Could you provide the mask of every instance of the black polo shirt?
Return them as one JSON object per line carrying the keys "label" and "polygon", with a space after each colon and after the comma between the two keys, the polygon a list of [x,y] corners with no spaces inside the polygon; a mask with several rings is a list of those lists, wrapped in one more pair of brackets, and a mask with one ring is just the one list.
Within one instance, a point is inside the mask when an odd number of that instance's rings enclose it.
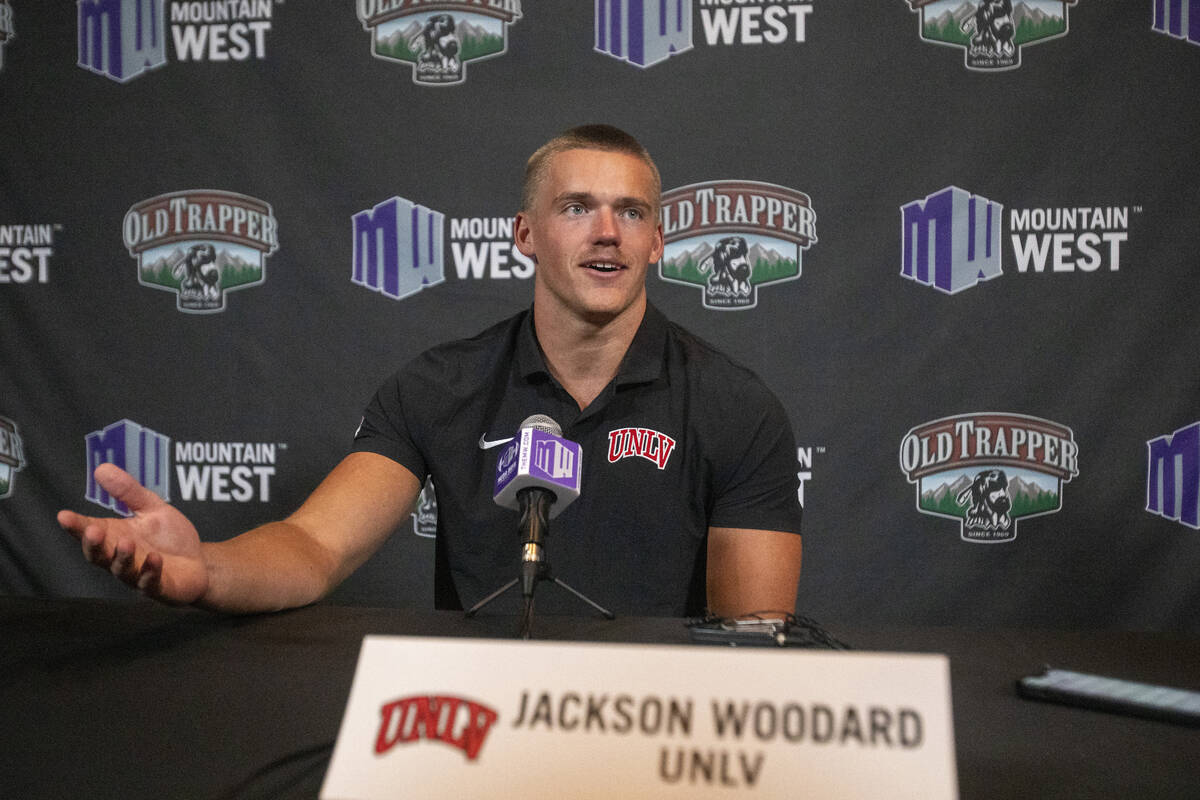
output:
{"label": "black polo shirt", "polygon": [[[534,331],[532,311],[523,312],[473,337],[433,348],[402,368],[380,388],[366,410],[352,449],[382,454],[435,483],[438,521],[435,601],[438,608],[467,608],[519,574],[518,512],[496,506],[491,498],[500,446],[486,446],[513,436],[527,416],[546,413],[561,425],[564,437],[583,445],[581,496],[550,523],[546,550],[554,575],[615,613],[681,617],[701,613],[705,604],[705,547],[708,526],[800,532],[795,440],[783,406],[756,376],[649,307],[615,378],[584,411],[549,374]],[[590,609],[558,587],[545,582],[537,589],[537,612],[586,614]],[[513,589],[503,611],[513,611],[520,592]]]}

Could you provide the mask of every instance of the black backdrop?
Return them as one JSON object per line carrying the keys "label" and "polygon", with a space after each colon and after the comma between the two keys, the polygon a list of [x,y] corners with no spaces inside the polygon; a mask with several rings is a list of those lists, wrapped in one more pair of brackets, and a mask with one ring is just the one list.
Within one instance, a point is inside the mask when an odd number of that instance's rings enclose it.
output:
{"label": "black backdrop", "polygon": [[[84,563],[52,518],[59,507],[109,514],[87,482],[88,463],[118,441],[154,443],[141,466],[211,540],[290,512],[344,454],[365,402],[393,368],[433,343],[469,334],[529,304],[528,270],[505,243],[525,156],[556,131],[585,121],[607,121],[635,133],[656,156],[668,193],[729,200],[728,223],[675,235],[668,258],[735,235],[761,245],[751,296],[722,294],[680,259],[651,271],[649,296],[666,314],[755,369],[786,403],[797,436],[807,530],[799,608],[830,622],[1200,629],[1200,526],[1196,518],[1200,372],[1196,318],[1200,2],[1016,2],[1013,33],[984,42],[975,23],[979,0],[963,2],[529,2],[178,2],[171,0],[0,2],[0,540],[0,593],[124,597],[123,588]],[[417,516],[337,592],[341,602],[430,607],[433,544]],[[367,235],[408,288],[399,299],[353,279],[356,214],[375,226],[402,205],[396,232]],[[811,208],[813,227],[790,237],[751,204],[775,191]],[[987,516],[969,492],[977,476],[999,472],[1007,483],[1008,517]],[[459,64],[445,58],[419,34],[433,13],[454,20]],[[94,37],[121,30],[123,61]],[[408,61],[375,53],[391,47],[410,48]],[[905,268],[905,250],[927,260]]]}

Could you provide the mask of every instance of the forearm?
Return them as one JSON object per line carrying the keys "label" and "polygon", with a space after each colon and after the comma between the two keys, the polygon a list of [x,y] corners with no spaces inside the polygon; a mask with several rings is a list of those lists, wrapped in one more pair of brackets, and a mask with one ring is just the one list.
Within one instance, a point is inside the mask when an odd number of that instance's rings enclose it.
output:
{"label": "forearm", "polygon": [[342,578],[337,559],[302,529],[290,522],[273,522],[254,529],[229,540],[202,544],[202,548],[209,581],[208,589],[196,605],[210,610],[231,613],[269,612],[313,603],[325,596]]}
{"label": "forearm", "polygon": [[391,460],[373,453],[353,453],[344,459],[296,512],[283,521],[270,523],[223,542],[202,545],[209,586],[198,606],[230,613],[264,612],[305,605],[319,601],[368,558],[411,510],[422,485],[408,469]]}

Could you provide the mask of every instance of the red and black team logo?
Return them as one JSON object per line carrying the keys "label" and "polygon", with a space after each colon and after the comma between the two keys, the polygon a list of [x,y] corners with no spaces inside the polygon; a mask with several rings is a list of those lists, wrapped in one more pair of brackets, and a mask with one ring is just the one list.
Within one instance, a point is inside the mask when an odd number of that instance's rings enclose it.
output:
{"label": "red and black team logo", "polygon": [[397,745],[413,743],[422,740],[443,742],[462,751],[468,760],[476,759],[492,726],[499,716],[496,711],[480,703],[459,697],[427,695],[401,698],[383,705],[380,710],[381,720],[375,744],[375,753],[382,756]]}
{"label": "red and black team logo", "polygon": [[639,456],[656,465],[659,470],[665,469],[667,462],[677,443],[675,439],[654,429],[629,427],[612,430],[609,435],[608,463],[614,463],[628,457]]}

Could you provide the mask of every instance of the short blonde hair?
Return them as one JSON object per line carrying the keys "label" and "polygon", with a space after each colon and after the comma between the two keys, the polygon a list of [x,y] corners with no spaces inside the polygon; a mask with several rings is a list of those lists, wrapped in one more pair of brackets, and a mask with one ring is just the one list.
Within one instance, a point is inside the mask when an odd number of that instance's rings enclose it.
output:
{"label": "short blonde hair", "polygon": [[653,205],[657,214],[661,192],[661,178],[658,169],[646,148],[634,137],[622,130],[608,124],[588,124],[568,129],[545,143],[532,154],[527,162],[522,186],[521,211],[529,212],[534,200],[534,196],[548,169],[551,158],[561,152],[578,149],[589,149],[628,154],[638,158],[650,168],[653,180]]}

